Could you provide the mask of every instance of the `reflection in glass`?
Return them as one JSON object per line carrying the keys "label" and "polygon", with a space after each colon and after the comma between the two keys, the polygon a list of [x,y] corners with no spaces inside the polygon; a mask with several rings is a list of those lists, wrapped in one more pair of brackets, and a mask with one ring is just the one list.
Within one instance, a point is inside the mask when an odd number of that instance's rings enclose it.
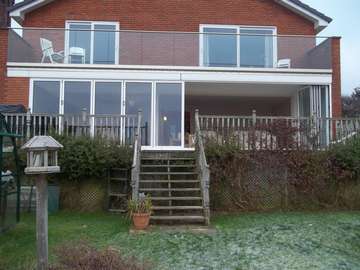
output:
{"label": "reflection in glass", "polygon": [[142,121],[141,126],[142,134],[141,132],[142,141],[142,145],[150,145],[151,139],[151,101],[152,83],[127,82],[126,85],[126,114],[137,114],[139,110],[142,110]]}
{"label": "reflection in glass", "polygon": [[95,91],[95,114],[116,114],[121,115],[121,90],[122,82],[96,82]]}
{"label": "reflection in glass", "polygon": [[116,32],[114,32],[116,29],[115,25],[110,25],[98,24],[100,25],[95,25],[94,30],[95,28],[94,35],[94,49],[93,64],[115,64],[115,38]]}
{"label": "reflection in glass", "polygon": [[169,83],[158,83],[156,90],[156,146],[181,146],[182,130],[181,131],[182,111],[182,88],[181,84]]}
{"label": "reflection in glass", "polygon": [[[204,66],[217,67],[237,67],[237,30],[230,28],[204,28],[203,31],[208,34],[203,34],[203,48],[204,46],[203,58]],[[217,34],[210,34],[212,33],[219,33]]]}
{"label": "reflection in glass", "polygon": [[81,114],[84,109],[88,114],[90,111],[90,97],[91,83],[87,81],[66,81],[64,89],[64,114]]}
{"label": "reflection in glass", "polygon": [[32,112],[37,113],[59,113],[59,108],[60,86],[60,81],[34,81],[33,88],[33,101]]}
{"label": "reflection in glass", "polygon": [[244,29],[240,29],[240,67],[273,67],[273,34],[272,30],[266,30]]}

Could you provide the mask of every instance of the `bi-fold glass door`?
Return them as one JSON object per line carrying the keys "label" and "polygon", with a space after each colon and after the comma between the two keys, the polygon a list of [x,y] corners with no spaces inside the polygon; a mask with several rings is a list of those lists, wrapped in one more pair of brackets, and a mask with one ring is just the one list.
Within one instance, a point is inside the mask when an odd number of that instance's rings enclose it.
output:
{"label": "bi-fold glass door", "polygon": [[[109,121],[104,118],[109,116],[132,115],[136,115],[140,109],[142,113],[141,129],[142,145],[146,148],[173,148],[175,149],[184,147],[184,84],[180,82],[125,81],[97,80],[38,80],[34,79],[32,82],[32,90],[30,94],[30,106],[33,112],[40,113],[57,113],[71,115],[81,115],[85,110],[87,114],[97,115],[93,126],[101,127],[101,130],[107,127]],[[134,134],[135,130],[135,126],[128,126],[120,117],[117,123],[118,128],[114,129],[123,138],[126,132]],[[97,129],[90,131],[97,136]],[[113,117],[111,123],[113,123]]]}

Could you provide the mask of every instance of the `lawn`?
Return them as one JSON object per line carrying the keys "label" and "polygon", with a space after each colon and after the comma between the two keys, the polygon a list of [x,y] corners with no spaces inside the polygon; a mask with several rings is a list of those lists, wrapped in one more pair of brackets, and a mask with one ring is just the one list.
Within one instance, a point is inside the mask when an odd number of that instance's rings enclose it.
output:
{"label": "lawn", "polygon": [[[216,217],[211,221],[217,232],[210,234],[206,234],[178,232],[168,232],[161,230],[155,230],[150,233],[138,235],[128,234],[129,222],[124,218],[114,215],[100,213],[94,214],[83,214],[62,212],[49,217],[49,235],[50,253],[53,254],[54,247],[63,243],[74,242],[84,239],[98,247],[110,246],[127,255],[134,255],[140,260],[151,261],[156,269],[227,269],[231,270],[250,269],[327,269],[360,269],[360,212],[326,213],[293,213],[247,214]],[[33,216],[25,215],[18,226],[0,237],[0,269],[30,269],[34,266],[35,250],[35,225]],[[51,260],[55,259],[52,255]]]}

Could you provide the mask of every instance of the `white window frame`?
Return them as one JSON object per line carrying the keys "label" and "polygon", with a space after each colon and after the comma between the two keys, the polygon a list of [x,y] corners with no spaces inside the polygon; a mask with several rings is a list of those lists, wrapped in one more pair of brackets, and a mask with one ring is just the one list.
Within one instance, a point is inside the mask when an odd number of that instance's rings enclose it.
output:
{"label": "white window frame", "polygon": [[91,21],[71,20],[67,20],[65,23],[65,47],[64,45],[65,51],[65,63],[69,62],[68,56],[69,52],[69,34],[71,30],[70,28],[70,24],[88,24],[91,26],[90,51],[90,64],[93,64],[94,52],[94,37],[95,25],[111,25],[115,26],[115,59],[114,64],[117,65],[119,64],[120,38],[120,26],[119,22],[107,21]]}
{"label": "white window frame", "polygon": [[199,29],[200,34],[199,35],[199,65],[203,67],[205,66],[204,59],[204,36],[206,33],[204,32],[204,28],[210,28],[217,29],[215,28],[224,29],[236,29],[237,41],[237,68],[241,68],[240,62],[240,49],[241,51],[240,42],[240,30],[269,30],[273,31],[273,65],[272,69],[277,67],[278,55],[277,57],[278,52],[277,43],[277,27],[275,26],[262,26],[240,25],[230,25],[208,24],[200,24]]}

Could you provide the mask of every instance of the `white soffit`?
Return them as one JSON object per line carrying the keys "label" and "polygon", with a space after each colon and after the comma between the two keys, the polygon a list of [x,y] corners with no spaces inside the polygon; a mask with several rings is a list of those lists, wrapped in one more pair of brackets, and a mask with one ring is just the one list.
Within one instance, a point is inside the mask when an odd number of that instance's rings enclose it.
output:
{"label": "white soffit", "polygon": [[303,17],[313,22],[314,23],[314,27],[317,33],[321,32],[324,29],[329,25],[329,22],[326,20],[304,8],[300,6],[289,0],[275,0],[275,1],[284,6]]}

